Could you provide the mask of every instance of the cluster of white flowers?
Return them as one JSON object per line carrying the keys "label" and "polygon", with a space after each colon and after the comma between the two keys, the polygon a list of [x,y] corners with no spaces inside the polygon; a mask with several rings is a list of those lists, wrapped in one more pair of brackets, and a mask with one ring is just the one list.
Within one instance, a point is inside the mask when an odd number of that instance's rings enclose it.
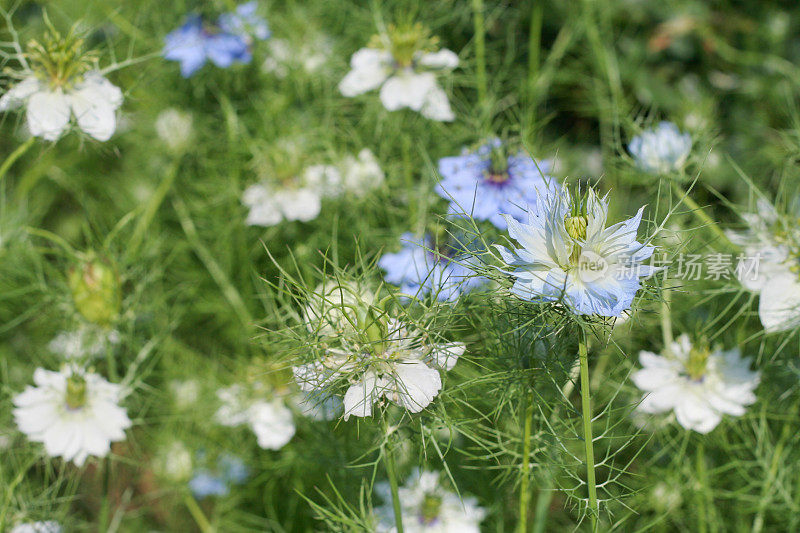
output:
{"label": "cluster of white flowers", "polygon": [[278,224],[284,220],[307,222],[317,217],[321,210],[323,197],[336,197],[346,193],[356,196],[362,196],[371,190],[380,186],[384,180],[384,174],[373,153],[368,149],[362,149],[357,158],[349,155],[344,158],[336,165],[318,164],[306,167],[293,186],[277,186],[265,183],[253,184],[243,192],[242,202],[249,210],[246,224],[269,227]]}
{"label": "cluster of white flowers", "polygon": [[71,366],[65,366],[60,372],[53,372],[38,367],[33,376],[35,387],[28,387],[14,398],[13,416],[18,427],[31,441],[44,443],[46,454],[52,457],[62,457],[66,461],[72,461],[81,467],[89,456],[104,457],[110,450],[110,443],[125,440],[125,430],[132,425],[125,409],[118,406],[124,394],[120,385],[110,383],[99,375]]}
{"label": "cluster of white flowers", "polygon": [[743,255],[736,270],[739,280],[745,288],[760,295],[758,313],[763,326],[767,332],[775,332],[793,329],[800,325],[800,232],[797,226],[797,215],[783,218],[769,202],[762,198],[758,200],[756,212],[741,215],[749,227],[744,232],[730,231],[725,232],[730,240],[743,248]]}
{"label": "cluster of white flowers", "polygon": [[643,368],[632,375],[633,383],[645,393],[638,407],[641,412],[653,414],[673,411],[679,424],[685,428],[706,434],[720,423],[724,414],[741,417],[745,412],[745,407],[756,401],[754,391],[759,382],[759,373],[751,371],[749,358],[742,358],[739,348],[726,351],[711,351],[705,348],[692,345],[688,336],[683,334],[673,343],[667,353],[660,355],[647,351],[640,352],[639,360]]}
{"label": "cluster of white flowers", "polygon": [[219,424],[230,427],[246,425],[255,433],[259,447],[266,449],[278,450],[288,443],[295,434],[295,426],[291,410],[287,407],[280,398],[274,398],[270,400],[255,398],[253,394],[240,384],[235,384],[217,391],[217,396],[221,404],[215,415],[215,419]]}

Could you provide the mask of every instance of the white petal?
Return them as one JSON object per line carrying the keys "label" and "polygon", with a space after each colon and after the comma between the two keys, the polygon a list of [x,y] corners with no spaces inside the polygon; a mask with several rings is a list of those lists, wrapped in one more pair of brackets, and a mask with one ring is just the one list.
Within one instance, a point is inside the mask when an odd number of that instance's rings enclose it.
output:
{"label": "white petal", "polygon": [[344,419],[348,420],[351,415],[359,417],[364,417],[371,416],[373,403],[378,399],[383,391],[384,385],[381,379],[380,383],[374,372],[367,370],[360,381],[350,386],[346,392],[343,400],[344,408]]}
{"label": "white petal", "polygon": [[800,325],[800,281],[795,274],[790,272],[785,274],[775,276],[765,284],[760,295],[759,314],[762,324],[767,332],[776,332],[791,329]]}
{"label": "white petal", "polygon": [[435,76],[430,72],[418,74],[408,70],[404,70],[391,77],[382,87],[380,93],[380,99],[387,110],[392,111],[407,107],[415,111],[420,111],[425,103],[429,93],[437,87]]}
{"label": "white petal", "polygon": [[392,401],[414,413],[419,412],[430,404],[441,389],[441,379],[438,370],[429,367],[420,361],[415,362],[401,362],[396,365],[393,387]]}
{"label": "white petal", "polygon": [[287,220],[297,220],[305,222],[312,220],[320,213],[321,207],[321,197],[319,192],[308,188],[303,189],[279,191],[275,194],[275,201]]}
{"label": "white petal", "polygon": [[295,433],[295,427],[291,411],[279,401],[271,402],[259,401],[252,405],[248,412],[251,427],[257,438],[258,444],[261,448],[277,450],[289,442]]}
{"label": "white petal", "polygon": [[675,407],[675,413],[678,423],[685,428],[706,434],[715,428],[721,420],[721,415],[713,409],[704,401],[696,395],[691,393],[683,396],[679,399]]}
{"label": "white petal", "polygon": [[70,116],[70,102],[60,89],[54,92],[44,91],[33,94],[30,98],[27,105],[27,121],[29,130],[33,136],[41,137],[49,141],[54,141],[58,139],[67,127]]}
{"label": "white petal", "polygon": [[449,122],[454,120],[455,116],[452,110],[447,96],[443,89],[437,83],[428,93],[426,97],[425,102],[421,110],[421,114],[427,118],[438,121]]}
{"label": "white petal", "polygon": [[122,91],[101,76],[88,74],[84,80],[70,96],[72,109],[81,130],[99,141],[106,141],[112,136],[116,128],[116,110],[122,103]]}
{"label": "white petal", "polygon": [[435,346],[431,353],[433,364],[439,368],[448,371],[454,367],[459,357],[462,356],[466,349],[465,343],[453,342]]}
{"label": "white petal", "polygon": [[17,108],[25,102],[32,95],[40,91],[42,85],[34,75],[21,81],[6,92],[0,99],[0,111],[4,111]]}
{"label": "white petal", "polygon": [[382,84],[388,75],[389,70],[387,66],[392,57],[386,51],[369,48],[362,48],[353,54],[351,61],[351,70],[339,84],[339,91],[346,97],[356,96],[377,88]]}
{"label": "white petal", "polygon": [[459,62],[458,55],[448,49],[441,49],[439,51],[422,55],[419,60],[419,64],[426,67],[440,69],[452,69],[458,66]]}

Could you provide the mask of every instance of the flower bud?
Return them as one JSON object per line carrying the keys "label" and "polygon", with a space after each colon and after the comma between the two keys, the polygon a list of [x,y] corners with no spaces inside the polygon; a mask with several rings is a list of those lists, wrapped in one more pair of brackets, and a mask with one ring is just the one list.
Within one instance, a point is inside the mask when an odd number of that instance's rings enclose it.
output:
{"label": "flower bud", "polygon": [[110,262],[96,257],[92,257],[82,264],[71,268],[68,274],[68,282],[77,311],[90,322],[103,326],[110,326],[118,317],[120,310],[121,302],[119,280],[116,270]]}

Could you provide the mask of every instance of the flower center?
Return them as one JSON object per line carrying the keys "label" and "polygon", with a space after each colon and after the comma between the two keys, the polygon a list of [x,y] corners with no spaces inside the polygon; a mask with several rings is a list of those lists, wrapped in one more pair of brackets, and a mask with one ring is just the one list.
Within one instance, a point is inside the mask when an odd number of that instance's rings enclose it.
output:
{"label": "flower center", "polygon": [[504,146],[502,145],[492,147],[489,160],[489,167],[485,173],[485,178],[488,182],[496,184],[502,184],[506,182],[510,179],[508,160]]}
{"label": "flower center", "polygon": [[581,243],[585,240],[587,235],[588,219],[585,215],[578,215],[576,216],[567,216],[564,220],[564,225],[568,234],[574,241],[572,251],[569,258],[570,262],[573,266],[579,264],[580,259],[582,252],[582,247]]}
{"label": "flower center", "polygon": [[706,348],[691,348],[686,365],[686,373],[693,381],[702,381],[705,375],[710,351]]}
{"label": "flower center", "polygon": [[69,409],[75,410],[83,407],[86,403],[87,394],[86,391],[86,379],[82,376],[76,375],[72,375],[67,379],[66,394],[66,403]]}
{"label": "flower center", "polygon": [[[398,25],[390,24],[387,29],[388,49],[399,67],[404,68],[412,67],[417,53],[423,51],[433,51],[438,43],[438,38],[430,35],[429,30],[419,23],[412,24],[407,23]],[[376,48],[386,48],[385,39],[377,35],[371,39],[370,46]]]}
{"label": "flower center", "polygon": [[49,84],[52,89],[61,88],[69,88],[76,77],[91,69],[97,58],[96,52],[83,52],[84,39],[76,35],[74,26],[67,34],[63,36],[53,28],[49,21],[45,21],[49,27],[41,42],[36,40],[28,41],[26,56],[39,77]]}
{"label": "flower center", "polygon": [[430,493],[426,493],[423,499],[420,510],[419,520],[421,524],[430,525],[437,521],[441,510],[442,498],[436,494]]}

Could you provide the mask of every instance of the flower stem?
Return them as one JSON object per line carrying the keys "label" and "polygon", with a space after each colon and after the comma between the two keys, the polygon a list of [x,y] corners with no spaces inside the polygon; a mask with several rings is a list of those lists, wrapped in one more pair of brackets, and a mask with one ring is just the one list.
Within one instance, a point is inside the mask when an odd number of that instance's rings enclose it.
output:
{"label": "flower stem", "polygon": [[477,86],[479,102],[481,105],[485,105],[488,91],[487,85],[485,52],[485,32],[484,9],[483,0],[472,0],[475,41],[476,65]]}
{"label": "flower stem", "polygon": [[530,465],[531,443],[531,435],[533,411],[534,406],[530,392],[526,392],[523,401],[523,409],[525,417],[523,435],[523,450],[520,476],[519,519],[517,531],[523,533],[527,532],[527,522],[530,497],[529,484],[530,486]]}
{"label": "flower stem", "polygon": [[671,292],[666,286],[666,272],[664,278],[664,288],[662,292],[661,313],[661,323],[663,343],[663,352],[667,354],[671,354],[671,349],[673,338],[671,319]]}
{"label": "flower stem", "polygon": [[384,452],[385,467],[387,472],[387,476],[389,480],[392,498],[392,502],[397,533],[403,533],[403,526],[401,502],[400,502],[396,468],[394,457],[392,451],[385,447]]}
{"label": "flower stem", "polygon": [[587,484],[589,504],[589,509],[592,531],[596,531],[599,512],[595,474],[595,468],[592,429],[592,412],[590,394],[590,385],[586,336],[584,329],[580,326],[579,333],[579,347],[580,381],[583,427],[587,475]]}
{"label": "flower stem", "polygon": [[145,236],[153,219],[166,196],[172,187],[179,170],[181,160],[181,156],[177,156],[169,168],[163,179],[146,204],[141,216],[137,222],[132,236],[128,246],[128,250],[131,256],[135,255]]}
{"label": "flower stem", "polygon": [[192,495],[187,492],[184,496],[184,504],[194,519],[202,533],[213,533],[215,530]]}
{"label": "flower stem", "polygon": [[707,516],[706,499],[707,483],[705,465],[705,455],[703,441],[699,439],[696,451],[696,469],[700,485],[700,489],[698,492],[698,520],[697,529],[698,533],[706,533],[708,529],[707,524]]}
{"label": "flower stem", "polygon": [[30,137],[10,154],[0,166],[0,182],[2,182],[7,172],[14,163],[18,159],[35,143],[35,137]]}
{"label": "flower stem", "polygon": [[688,192],[683,190],[675,181],[672,181],[672,187],[674,192],[680,199],[705,226],[709,228],[727,247],[734,247],[730,240],[724,232],[714,220],[689,196]]}

